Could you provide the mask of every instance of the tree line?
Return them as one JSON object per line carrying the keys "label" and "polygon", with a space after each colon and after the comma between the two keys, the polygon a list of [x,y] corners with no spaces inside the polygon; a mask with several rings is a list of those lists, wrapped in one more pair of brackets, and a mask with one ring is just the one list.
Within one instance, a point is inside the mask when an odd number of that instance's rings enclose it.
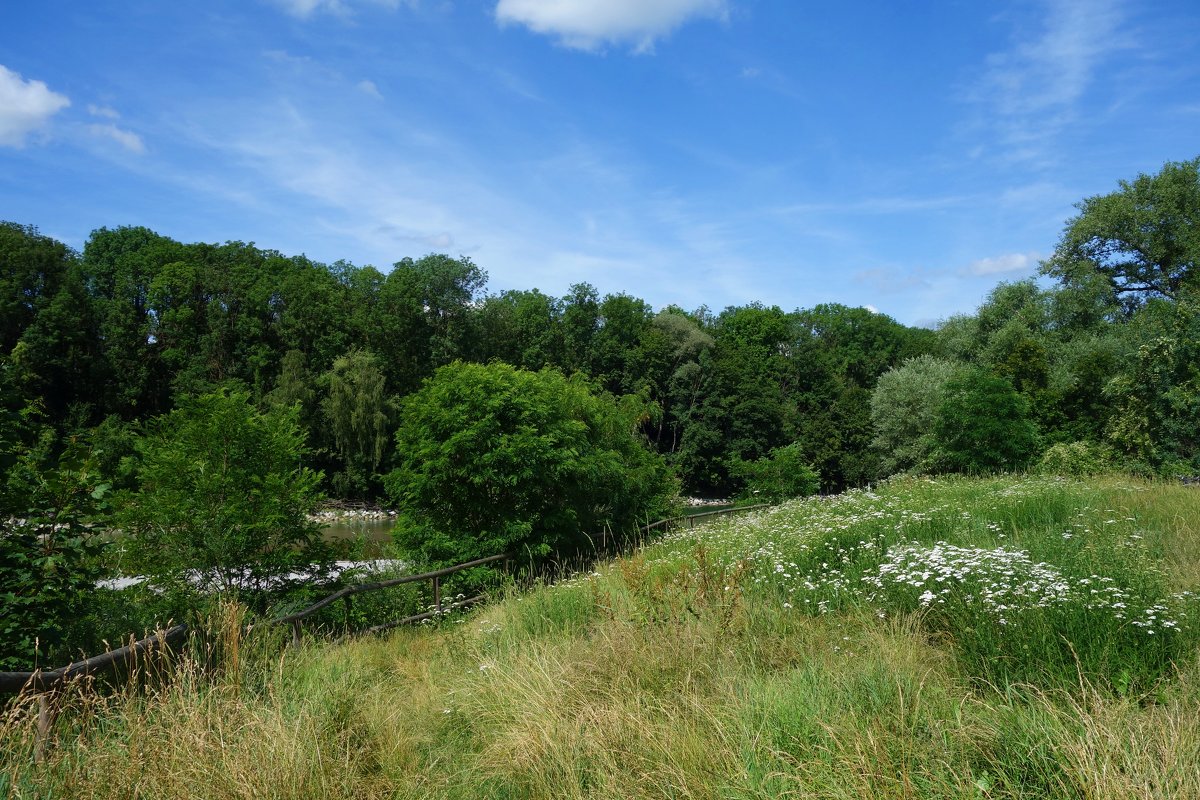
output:
{"label": "tree line", "polygon": [[[1036,466],[1076,472],[1124,469],[1146,474],[1185,475],[1200,472],[1200,312],[1195,265],[1200,248],[1200,159],[1173,164],[1082,202],[1041,271],[1047,279],[999,284],[974,314],[949,317],[933,329],[909,327],[868,309],[829,304],[791,311],[756,303],[721,310],[662,308],[625,293],[603,295],[584,282],[557,298],[533,289],[490,293],[485,272],[468,258],[436,254],[398,261],[389,271],[342,262],[324,264],[239,242],[183,244],[139,226],[95,230],[79,253],[24,224],[0,222],[0,450],[6,610],[22,603],[16,580],[49,587],[48,574],[92,575],[89,532],[125,497],[122,525],[149,542],[171,529],[177,570],[203,563],[207,536],[232,535],[250,550],[234,561],[244,571],[271,541],[277,555],[299,540],[317,546],[294,512],[324,494],[398,504],[402,509],[401,543],[433,562],[517,543],[543,554],[579,544],[578,537],[665,508],[674,494],[771,498],[861,486],[899,472],[991,471]],[[78,547],[46,550],[46,529],[14,529],[12,521],[44,518]],[[231,454],[260,473],[189,473],[196,464],[227,463]],[[258,500],[243,510],[262,524],[237,527],[233,495],[256,487]],[[187,494],[208,481],[212,488],[203,510]],[[294,493],[289,506],[267,498],[269,477],[278,496]],[[140,567],[163,563],[150,548]]]}

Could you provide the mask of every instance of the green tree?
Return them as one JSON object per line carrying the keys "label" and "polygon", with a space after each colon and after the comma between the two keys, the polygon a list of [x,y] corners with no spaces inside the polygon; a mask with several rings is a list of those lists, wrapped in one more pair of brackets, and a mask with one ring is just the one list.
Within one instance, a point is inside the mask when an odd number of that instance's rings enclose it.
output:
{"label": "green tree", "polygon": [[935,421],[934,431],[936,446],[933,458],[946,470],[974,474],[1023,468],[1038,451],[1039,439],[1037,428],[1031,420],[1028,401],[1015,390],[1008,379],[978,368],[946,382],[943,401]]}
{"label": "green tree", "polygon": [[1139,175],[1133,182],[1119,181],[1119,191],[1087,198],[1077,205],[1080,213],[1069,222],[1052,256],[1043,265],[1043,272],[1059,279],[1065,286],[1085,283],[1092,275],[1101,275],[1129,312],[1149,298],[1176,298],[1200,286],[1197,264],[1200,259],[1200,157],[1189,161],[1167,163],[1157,175]]}
{"label": "green tree", "polygon": [[36,405],[23,401],[13,388],[7,363],[0,363],[0,670],[26,670],[39,661],[55,666],[72,658],[70,634],[77,620],[85,617],[98,580],[105,572],[101,559],[106,540],[97,527],[106,510],[104,502],[109,486],[101,480],[92,449],[82,440],[70,440],[60,445]]}
{"label": "green tree", "polygon": [[960,363],[927,355],[910,359],[881,375],[871,395],[871,420],[874,432],[873,446],[881,456],[882,474],[889,475],[906,470],[926,468],[935,443],[934,431],[938,413],[943,403],[947,384],[964,373],[966,368]]}
{"label": "green tree", "polygon": [[392,402],[385,392],[385,381],[380,359],[369,351],[355,350],[336,360],[325,378],[327,394],[321,405],[325,422],[332,435],[336,449],[343,459],[344,470],[333,478],[334,490],[341,496],[363,496],[371,493],[377,479],[375,475],[388,450],[392,434],[391,422]]}
{"label": "green tree", "polygon": [[116,524],[128,534],[129,569],[147,575],[156,585],[191,597],[200,589],[236,595],[260,606],[270,592],[286,586],[289,573],[319,565],[328,555],[317,527],[306,518],[318,501],[319,474],[299,465],[306,449],[295,408],[263,414],[254,408],[245,392],[220,391],[181,401],[175,410],[148,423],[137,447],[141,459],[137,469],[138,490],[122,494]]}
{"label": "green tree", "polygon": [[798,442],[772,450],[767,456],[753,461],[735,461],[730,469],[734,477],[744,482],[737,499],[743,503],[778,503],[794,498],[816,494],[820,488],[820,478],[816,471],[807,463],[802,449]]}
{"label": "green tree", "polygon": [[76,257],[66,246],[48,237],[42,236],[35,227],[0,221],[0,354],[8,354],[45,305],[56,295],[71,264]]}
{"label": "green tree", "polygon": [[1137,348],[1126,369],[1111,378],[1104,387],[1104,400],[1113,408],[1107,423],[1106,438],[1126,459],[1166,473],[1193,474],[1200,470],[1200,302],[1186,299],[1173,303],[1152,300],[1138,312],[1131,324]]}
{"label": "green tree", "polygon": [[400,426],[396,434],[398,467],[384,479],[388,492],[401,513],[396,533],[401,546],[433,567],[504,552],[540,561],[554,553],[565,556],[586,548],[589,538],[606,528],[620,534],[667,511],[677,488],[662,458],[651,452],[636,431],[646,410],[632,397],[618,403],[608,395],[596,394],[582,377],[566,378],[553,368],[531,373],[499,362],[483,365],[456,362],[438,370],[418,392],[403,400]]}

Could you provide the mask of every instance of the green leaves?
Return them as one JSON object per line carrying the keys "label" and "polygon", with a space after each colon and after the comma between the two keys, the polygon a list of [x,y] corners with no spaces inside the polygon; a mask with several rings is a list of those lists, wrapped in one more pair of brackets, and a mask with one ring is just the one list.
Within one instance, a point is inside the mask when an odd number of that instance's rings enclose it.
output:
{"label": "green leaves", "polygon": [[663,513],[675,495],[675,484],[661,459],[650,452],[634,430],[643,410],[631,404],[618,405],[610,396],[596,395],[582,378],[568,379],[554,369],[530,372],[495,362],[485,366],[457,362],[438,370],[419,392],[404,400],[400,427],[396,435],[398,467],[384,479],[389,495],[402,511],[396,535],[403,546],[432,565],[450,564],[507,551],[541,558],[555,552],[565,556],[585,546],[587,538],[607,526],[622,532],[648,517]]}
{"label": "green leaves", "polygon": [[1093,273],[1103,276],[1129,312],[1150,298],[1163,297],[1175,299],[1200,287],[1197,265],[1200,260],[1200,158],[1189,161],[1167,163],[1157,175],[1140,175],[1132,182],[1121,181],[1119,191],[1086,199],[1077,205],[1081,213],[1069,223],[1052,257],[1043,265],[1043,271],[1070,286],[1083,282]]}
{"label": "green leaves", "polygon": [[948,470],[970,473],[984,473],[1021,468],[1026,465],[1037,451],[1039,440],[1036,427],[1029,417],[1028,401],[1015,390],[1009,380],[979,369],[949,381],[945,387],[945,397],[938,412],[934,428],[936,445],[934,457]]}
{"label": "green leaves", "polygon": [[254,409],[245,393],[223,391],[182,400],[176,410],[150,423],[138,446],[141,459],[137,472],[139,489],[121,496],[117,524],[129,534],[130,569],[148,576],[159,586],[193,595],[196,582],[225,593],[261,601],[269,590],[280,588],[287,573],[329,558],[316,526],[306,518],[319,499],[319,474],[299,465],[306,448],[295,408],[264,414]]}

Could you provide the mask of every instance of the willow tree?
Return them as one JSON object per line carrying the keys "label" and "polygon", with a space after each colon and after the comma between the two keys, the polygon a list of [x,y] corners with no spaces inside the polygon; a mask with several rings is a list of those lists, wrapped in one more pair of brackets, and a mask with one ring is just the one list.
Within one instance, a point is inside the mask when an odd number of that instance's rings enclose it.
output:
{"label": "willow tree", "polygon": [[386,393],[384,372],[379,357],[367,350],[354,350],[336,359],[326,376],[327,392],[322,407],[336,449],[344,463],[344,471],[333,477],[334,490],[339,494],[360,495],[369,493],[376,482],[375,475],[387,452],[391,437],[390,418],[391,403]]}

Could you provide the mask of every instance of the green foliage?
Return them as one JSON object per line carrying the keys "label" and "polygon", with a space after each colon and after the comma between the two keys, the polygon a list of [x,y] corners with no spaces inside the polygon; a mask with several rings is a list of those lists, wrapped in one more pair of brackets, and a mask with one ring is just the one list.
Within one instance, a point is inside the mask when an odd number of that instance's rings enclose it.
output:
{"label": "green foliage", "polygon": [[107,543],[94,526],[106,511],[105,499],[109,486],[100,479],[93,451],[83,441],[69,441],[59,448],[35,406],[13,407],[11,393],[0,407],[0,590],[0,670],[25,670],[41,663],[69,660],[73,623],[85,615],[97,581],[104,573],[101,557]]}
{"label": "green foliage", "polygon": [[871,396],[871,420],[875,435],[871,445],[881,454],[882,475],[888,475],[908,470],[929,468],[928,461],[935,444],[934,430],[938,412],[944,402],[946,386],[953,379],[962,375],[966,368],[960,363],[927,355],[923,355],[909,360],[881,375]]}
{"label": "green foliage", "polygon": [[400,427],[396,434],[398,468],[385,478],[385,486],[401,513],[396,535],[402,547],[433,567],[505,552],[538,562],[555,553],[566,556],[587,547],[589,538],[607,526],[619,534],[666,511],[674,496],[675,485],[661,458],[651,453],[635,432],[646,408],[594,393],[582,378],[567,379],[556,370],[525,371],[497,362],[484,366],[458,362],[439,369],[420,391],[403,401]]}
{"label": "green foliage", "polygon": [[938,411],[934,426],[935,446],[934,459],[941,469],[975,474],[1022,468],[1036,452],[1038,445],[1038,432],[1029,415],[1029,405],[1023,396],[1016,392],[1009,380],[982,370],[977,369],[946,382],[944,399]]}
{"label": "green foliage", "polygon": [[1044,452],[1037,466],[1037,472],[1058,475],[1083,477],[1103,474],[1114,471],[1117,467],[1116,455],[1110,446],[1084,441],[1054,444]]}
{"label": "green foliage", "polygon": [[767,456],[753,461],[736,461],[730,469],[734,477],[744,482],[737,499],[739,503],[776,503],[795,498],[816,494],[820,488],[820,476],[806,461],[802,448],[796,443],[771,450]]}
{"label": "green foliage", "polygon": [[390,417],[394,411],[392,399],[385,395],[385,381],[380,359],[372,352],[355,350],[336,360],[326,377],[327,394],[321,405],[328,427],[332,433],[336,448],[345,462],[345,470],[334,477],[334,485],[340,497],[368,495],[378,479],[374,476],[388,449],[392,433]]}
{"label": "green foliage", "polygon": [[138,490],[122,493],[116,525],[128,534],[126,569],[148,576],[157,586],[194,598],[202,589],[242,597],[261,606],[270,592],[285,587],[290,571],[320,569],[320,562],[329,556],[316,526],[306,518],[320,498],[316,488],[321,476],[300,465],[305,452],[304,437],[296,422],[296,408],[264,414],[253,408],[246,393],[222,391],[181,400],[177,409],[149,423],[137,446],[141,461],[137,468]]}
{"label": "green foliage", "polygon": [[1126,371],[1113,377],[1105,386],[1104,397],[1113,408],[1106,431],[1108,440],[1129,459],[1142,462],[1162,472],[1189,474],[1200,470],[1200,300],[1187,298],[1173,303],[1151,302],[1138,312],[1132,323],[1138,347]]}
{"label": "green foliage", "polygon": [[1088,198],[1077,205],[1081,213],[1069,222],[1051,258],[1043,266],[1043,271],[1067,285],[1085,283],[1093,274],[1102,276],[1129,312],[1150,298],[1178,298],[1200,286],[1196,263],[1200,262],[1200,157],[1189,161],[1167,163],[1157,175],[1139,175],[1133,182],[1119,181],[1120,191]]}

